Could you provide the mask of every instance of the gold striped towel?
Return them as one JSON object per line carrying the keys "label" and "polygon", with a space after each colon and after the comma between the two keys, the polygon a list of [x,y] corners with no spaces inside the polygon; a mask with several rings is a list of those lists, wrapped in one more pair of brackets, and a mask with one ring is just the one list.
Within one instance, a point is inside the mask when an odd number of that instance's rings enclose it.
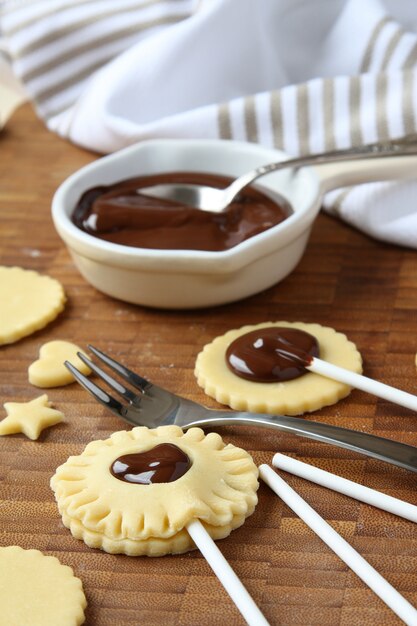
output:
{"label": "gold striped towel", "polygon": [[[98,0],[6,0],[0,3],[0,34],[15,74],[49,129],[85,147],[104,153],[153,137],[209,137],[257,142],[281,149],[293,156],[359,145],[392,138],[414,137],[417,126],[417,13],[408,0],[389,1],[390,14],[384,0],[355,0],[314,2],[307,0]],[[326,194],[325,208],[377,238],[417,248],[417,182],[369,184]],[[392,220],[381,219],[390,212],[390,202],[398,211],[398,193],[405,204]]]}

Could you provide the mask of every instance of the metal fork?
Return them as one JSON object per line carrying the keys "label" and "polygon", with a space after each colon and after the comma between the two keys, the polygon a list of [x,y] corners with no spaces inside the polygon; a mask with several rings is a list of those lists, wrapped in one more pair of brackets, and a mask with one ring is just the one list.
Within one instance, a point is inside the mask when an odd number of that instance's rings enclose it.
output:
{"label": "metal fork", "polygon": [[129,369],[90,344],[89,348],[96,358],[107,366],[121,378],[122,382],[110,374],[80,352],[78,356],[96,375],[121,397],[121,402],[84,375],[68,361],[64,363],[79,383],[98,401],[129,423],[153,428],[163,425],[175,424],[185,429],[194,426],[250,425],[271,428],[354,451],[393,464],[417,473],[417,448],[400,442],[353,430],[316,422],[297,417],[217,410],[209,409],[197,403],[174,394],[152,383]]}

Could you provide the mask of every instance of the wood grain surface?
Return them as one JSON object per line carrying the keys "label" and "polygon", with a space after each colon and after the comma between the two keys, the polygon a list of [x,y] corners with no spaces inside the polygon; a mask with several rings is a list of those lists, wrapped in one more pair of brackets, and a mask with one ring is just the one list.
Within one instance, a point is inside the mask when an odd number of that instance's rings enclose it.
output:
{"label": "wood grain surface", "polygon": [[[18,111],[0,136],[0,264],[34,269],[60,280],[69,299],[64,312],[44,329],[12,345],[0,347],[0,401],[27,401],[41,394],[28,383],[27,368],[37,357],[40,345],[53,339],[69,339],[84,348],[90,342],[113,354],[151,380],[193,400],[215,407],[198,386],[192,373],[196,356],[204,344],[228,329],[269,320],[317,322],[346,333],[363,354],[365,374],[413,393],[417,390],[415,356],[417,349],[417,252],[374,241],[324,214],[318,217],[305,255],[295,272],[279,285],[244,301],[208,310],[173,312],[147,309],[117,301],[98,292],[83,280],[54,229],[50,215],[51,198],[58,185],[75,170],[98,157],[49,133],[27,105]],[[70,455],[80,453],[90,440],[103,438],[128,426],[97,404],[76,384],[47,391],[55,407],[65,413],[67,421],[44,431],[39,440],[31,441],[21,434],[0,438],[0,544],[39,549],[71,566],[83,582],[87,599],[86,624],[90,626],[190,626],[242,625],[244,621],[199,552],[155,559],[114,556],[88,548],[64,529],[48,482],[57,467]],[[260,486],[258,508],[245,524],[218,544],[272,625],[394,625],[402,622],[264,485]],[[283,473],[288,482],[344,537],[413,604],[417,606],[417,529],[415,524]],[[277,450],[417,505],[416,474],[328,445],[261,429],[223,426],[218,431],[225,440],[251,451],[256,463],[269,463]],[[312,419],[377,434],[417,445],[417,418],[413,412],[354,390],[348,398],[311,415]],[[0,406],[0,419],[6,414]]]}

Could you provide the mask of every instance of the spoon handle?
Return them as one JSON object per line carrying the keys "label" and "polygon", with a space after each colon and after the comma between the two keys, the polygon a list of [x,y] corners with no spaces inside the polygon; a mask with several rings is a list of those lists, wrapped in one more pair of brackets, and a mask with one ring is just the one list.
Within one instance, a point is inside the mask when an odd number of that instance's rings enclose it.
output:
{"label": "spoon handle", "polygon": [[311,364],[306,367],[310,371],[335,380],[364,391],[415,411],[417,411],[417,396],[390,386],[375,380],[345,369],[317,358],[314,358]]}
{"label": "spoon handle", "polygon": [[367,159],[379,158],[417,154],[417,143],[401,141],[389,142],[377,143],[345,149],[316,154],[312,154],[263,165],[251,171],[244,174],[238,178],[224,190],[227,205],[231,203],[237,194],[245,187],[260,177],[279,170],[290,168],[296,168],[308,165],[318,165],[322,164]]}

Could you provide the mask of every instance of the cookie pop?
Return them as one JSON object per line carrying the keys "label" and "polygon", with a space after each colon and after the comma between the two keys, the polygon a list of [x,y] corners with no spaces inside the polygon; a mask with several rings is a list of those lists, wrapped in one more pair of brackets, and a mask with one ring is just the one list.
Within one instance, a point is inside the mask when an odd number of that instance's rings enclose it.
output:
{"label": "cookie pop", "polygon": [[51,483],[64,524],[77,539],[82,539],[89,547],[102,549],[113,554],[122,553],[132,556],[162,556],[169,553],[178,554],[199,547],[248,623],[267,624],[263,616],[212,540],[227,537],[233,529],[238,528],[254,510],[257,503],[258,470],[247,452],[230,444],[226,445],[217,433],[206,434],[197,427],[185,431],[174,425],[152,429],[137,427],[129,431],[115,432],[108,440],[91,442],[80,455],[71,457],[57,469]]}

